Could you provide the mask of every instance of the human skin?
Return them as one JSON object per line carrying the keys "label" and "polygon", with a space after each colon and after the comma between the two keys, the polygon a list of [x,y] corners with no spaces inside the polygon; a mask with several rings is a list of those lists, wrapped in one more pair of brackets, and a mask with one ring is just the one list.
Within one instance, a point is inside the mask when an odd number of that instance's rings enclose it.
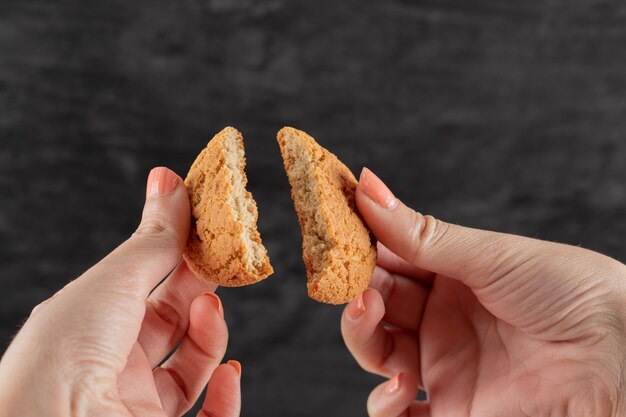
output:
{"label": "human skin", "polygon": [[[180,177],[166,168],[155,168],[149,175],[141,224],[134,234],[104,259],[34,309],[0,361],[0,417],[65,416],[161,417],[182,415],[195,403],[208,382],[206,399],[199,417],[236,417],[240,411],[240,364],[234,360],[220,365],[227,346],[228,333],[220,300],[213,292],[217,286],[198,280],[181,260],[190,225],[190,211],[188,195]],[[173,355],[162,362],[175,349]]]}
{"label": "human skin", "polygon": [[[489,417],[529,416],[614,417],[626,415],[626,267],[616,260],[583,248],[457,226],[417,213],[399,201],[371,171],[364,169],[356,193],[357,208],[379,241],[379,260],[369,289],[346,306],[341,322],[342,332],[346,345],[364,370],[390,379],[374,389],[368,398],[367,407],[370,416],[441,417],[448,416]],[[428,402],[415,401],[419,386],[428,392]]]}

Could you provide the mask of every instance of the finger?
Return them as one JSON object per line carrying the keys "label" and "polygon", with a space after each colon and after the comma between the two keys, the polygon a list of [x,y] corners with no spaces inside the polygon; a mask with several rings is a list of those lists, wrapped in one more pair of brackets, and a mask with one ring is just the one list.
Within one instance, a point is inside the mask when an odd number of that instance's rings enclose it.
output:
{"label": "finger", "polygon": [[417,332],[420,327],[424,309],[430,289],[425,285],[418,282],[399,275],[393,274],[378,266],[374,270],[369,287],[375,289],[381,294],[385,307],[385,314],[382,320],[386,323],[390,324],[399,328],[413,332]]}
{"label": "finger", "polygon": [[169,277],[152,292],[146,302],[146,312],[138,338],[139,343],[142,347],[152,369],[158,365],[175,347],[187,331],[189,323],[189,312],[192,301],[203,293],[216,290],[217,284],[204,281],[196,277],[183,260]]}
{"label": "finger", "polygon": [[157,392],[153,376],[146,357],[140,345],[137,342],[132,349],[125,367],[119,376],[118,381],[119,394],[121,400],[133,416],[142,416],[167,417],[163,411],[160,399]]}
{"label": "finger", "polygon": [[397,255],[390,250],[380,242],[377,242],[377,249],[378,254],[377,259],[377,265],[392,273],[401,275],[409,278],[413,278],[427,282],[431,282],[435,278],[435,273],[425,270],[414,265]]}
{"label": "finger", "polygon": [[214,293],[208,293],[195,299],[192,303],[190,310],[190,320],[188,332],[179,347],[167,361],[160,367],[156,368],[153,374],[159,396],[166,414],[172,416],[179,416],[183,414],[195,403],[213,372],[221,361],[226,350],[228,335],[226,324],[223,318],[223,310],[219,299]]}
{"label": "finger", "polygon": [[[495,316],[531,334],[555,341],[581,337],[585,331],[592,332],[598,320],[605,320],[616,295],[602,290],[607,285],[597,285],[600,281],[623,274],[626,268],[618,262],[599,254],[576,247],[511,235],[480,230],[449,224],[414,211],[395,198],[389,189],[370,171],[364,168],[356,194],[356,204],[365,221],[379,240],[392,251],[413,265],[460,281],[472,289],[482,304]],[[580,308],[584,306],[606,306],[606,312],[595,308]],[[584,329],[579,325],[581,321],[589,324]],[[593,315],[595,320],[587,320]]]}
{"label": "finger", "polygon": [[182,258],[182,253],[187,240],[190,224],[190,209],[187,191],[181,179],[173,171],[160,166],[150,172],[147,183],[146,198],[140,225],[131,237],[95,266],[84,276],[85,280],[92,280],[97,285],[106,286],[111,289],[137,296],[143,300],[148,296],[155,286],[173,270]]}
{"label": "finger", "polygon": [[370,417],[376,417],[409,416],[409,409],[413,403],[418,393],[419,389],[417,379],[409,373],[398,373],[392,378],[376,387],[369,396],[367,402],[368,413]]}
{"label": "finger", "polygon": [[241,409],[241,392],[240,388],[241,366],[238,361],[229,361],[228,363],[220,365],[214,372],[208,384],[206,397],[201,410],[198,414],[198,417],[239,417]]}
{"label": "finger", "polygon": [[356,299],[350,302],[345,308],[341,321],[341,330],[346,345],[361,367],[368,372],[387,377],[403,371],[419,375],[419,345],[417,336],[400,329],[387,329],[380,322],[385,313],[385,309],[381,295],[375,289],[367,289]]}

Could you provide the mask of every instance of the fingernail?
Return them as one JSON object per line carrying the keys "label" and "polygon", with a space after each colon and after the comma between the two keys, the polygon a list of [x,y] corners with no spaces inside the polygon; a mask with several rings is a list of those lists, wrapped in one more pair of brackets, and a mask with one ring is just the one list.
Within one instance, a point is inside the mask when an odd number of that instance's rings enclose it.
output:
{"label": "fingernail", "polygon": [[158,167],[152,169],[149,174],[147,181],[146,192],[146,198],[170,194],[175,190],[179,183],[179,177],[172,171],[165,167]]}
{"label": "fingernail", "polygon": [[208,296],[211,300],[215,308],[219,312],[221,317],[224,318],[224,313],[221,301],[220,299],[215,293],[211,292],[206,292],[202,295]]}
{"label": "fingernail", "polygon": [[347,307],[347,313],[350,318],[354,320],[360,317],[365,311],[365,307],[362,294],[355,299],[350,302]]}
{"label": "fingernail", "polygon": [[401,373],[395,375],[388,383],[385,391],[388,395],[392,395],[396,393],[400,390],[401,385],[400,381]]}
{"label": "fingernail", "polygon": [[227,363],[235,368],[239,376],[241,377],[242,368],[240,362],[239,362],[235,360],[231,360],[227,361]]}
{"label": "fingernail", "polygon": [[364,167],[361,173],[359,181],[359,188],[364,194],[381,207],[388,209],[392,209],[397,206],[397,200],[393,194],[389,189],[372,171],[365,167]]}

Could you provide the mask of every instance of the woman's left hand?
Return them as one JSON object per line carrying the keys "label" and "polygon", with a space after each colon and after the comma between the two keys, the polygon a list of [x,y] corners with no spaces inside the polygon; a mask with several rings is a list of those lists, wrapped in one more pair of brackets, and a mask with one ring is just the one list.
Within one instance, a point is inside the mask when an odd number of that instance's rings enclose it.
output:
{"label": "woman's left hand", "polygon": [[199,415],[221,417],[239,416],[240,408],[240,364],[234,361],[220,365],[227,346],[228,333],[220,300],[213,292],[217,286],[198,280],[181,260],[190,225],[189,198],[180,177],[166,168],[156,168],[149,174],[146,201],[140,226],[130,238],[92,268],[35,308],[0,362],[0,405],[0,416],[160,416],[180,416],[192,407],[208,382],[206,399]]}

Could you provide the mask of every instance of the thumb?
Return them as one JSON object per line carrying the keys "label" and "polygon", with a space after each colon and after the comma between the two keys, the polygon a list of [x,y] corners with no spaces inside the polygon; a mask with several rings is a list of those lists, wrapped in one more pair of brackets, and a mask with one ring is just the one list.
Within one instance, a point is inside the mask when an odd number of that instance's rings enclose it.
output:
{"label": "thumb", "polygon": [[166,167],[158,167],[151,170],[147,180],[146,191],[146,199],[140,225],[134,234],[89,271],[84,278],[106,274],[108,278],[105,284],[110,287],[124,288],[132,294],[145,299],[155,286],[173,270],[180,261],[188,236],[190,225],[190,209],[187,191],[180,177]]}
{"label": "thumb", "polygon": [[[416,212],[399,201],[376,175],[364,167],[356,193],[356,204],[363,218],[381,243],[411,264],[440,275],[458,280],[470,287],[483,305],[497,317],[526,331],[538,333],[558,323],[564,329],[582,317],[571,317],[570,312],[592,314],[599,304],[596,298],[611,290],[610,278],[624,273],[624,265],[603,255],[577,247],[549,242],[513,235],[469,228],[451,224]],[[590,305],[586,311],[583,305]]]}

